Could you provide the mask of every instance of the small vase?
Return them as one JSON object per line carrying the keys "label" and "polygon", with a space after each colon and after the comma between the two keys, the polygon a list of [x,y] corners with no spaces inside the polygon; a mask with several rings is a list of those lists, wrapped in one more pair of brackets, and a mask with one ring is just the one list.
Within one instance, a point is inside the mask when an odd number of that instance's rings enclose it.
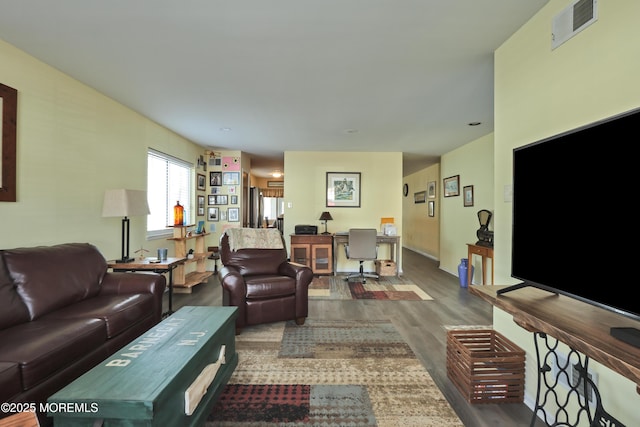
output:
{"label": "small vase", "polygon": [[182,226],[184,223],[184,208],[180,204],[178,200],[177,203],[174,207],[174,226]]}
{"label": "small vase", "polygon": [[[462,258],[460,263],[458,266],[458,272],[460,284],[460,286],[464,288],[468,287],[468,271],[469,267],[467,258]],[[473,278],[473,274],[474,268],[475,267],[471,266],[471,278]]]}

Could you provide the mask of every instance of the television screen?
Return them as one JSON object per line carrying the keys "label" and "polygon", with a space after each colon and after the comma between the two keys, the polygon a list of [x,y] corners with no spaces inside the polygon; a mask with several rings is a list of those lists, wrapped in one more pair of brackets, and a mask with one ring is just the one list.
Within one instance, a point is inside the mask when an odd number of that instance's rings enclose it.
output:
{"label": "television screen", "polygon": [[636,228],[640,222],[635,197],[639,193],[640,162],[634,153],[640,138],[640,108],[546,139],[513,150],[513,193],[512,276],[523,281],[524,286],[533,286],[570,296],[633,318],[640,321],[640,299],[633,296],[640,285],[636,275],[640,272],[640,261],[633,252],[638,234]]}

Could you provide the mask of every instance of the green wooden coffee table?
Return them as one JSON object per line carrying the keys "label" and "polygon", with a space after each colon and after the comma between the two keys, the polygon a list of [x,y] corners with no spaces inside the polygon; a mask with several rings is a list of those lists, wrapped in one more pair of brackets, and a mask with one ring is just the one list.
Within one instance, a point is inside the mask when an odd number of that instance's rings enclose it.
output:
{"label": "green wooden coffee table", "polygon": [[237,307],[200,307],[191,306],[182,308],[48,399],[48,415],[53,417],[55,427],[73,427],[98,425],[135,427],[142,426],[180,427],[187,426],[199,426],[203,424],[238,363],[238,357],[235,347],[235,319],[237,315]]}

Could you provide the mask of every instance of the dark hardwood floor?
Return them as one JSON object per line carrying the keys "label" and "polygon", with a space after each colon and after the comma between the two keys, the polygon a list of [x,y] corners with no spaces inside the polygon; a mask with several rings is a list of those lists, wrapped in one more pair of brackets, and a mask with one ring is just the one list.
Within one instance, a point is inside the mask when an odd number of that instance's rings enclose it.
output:
{"label": "dark hardwood floor", "polygon": [[[446,375],[446,325],[492,325],[492,306],[460,287],[458,278],[439,269],[437,262],[410,250],[403,249],[404,275],[433,297],[434,301],[376,301],[370,300],[348,301],[309,301],[309,319],[335,319],[390,320],[404,337],[460,418],[466,427],[500,427],[529,426],[533,412],[525,404],[468,404]],[[217,277],[212,276],[208,282],[194,287],[192,294],[174,294],[173,303],[174,310],[185,305],[207,305],[218,306],[222,304],[222,291]],[[165,308],[168,299],[165,294]],[[545,424],[540,422],[536,426]]]}

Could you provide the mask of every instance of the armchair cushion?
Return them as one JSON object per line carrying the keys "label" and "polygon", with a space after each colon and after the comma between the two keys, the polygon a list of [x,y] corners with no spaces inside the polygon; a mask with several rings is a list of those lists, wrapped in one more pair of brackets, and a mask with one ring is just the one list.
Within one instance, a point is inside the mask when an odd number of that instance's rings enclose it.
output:
{"label": "armchair cushion", "polygon": [[249,276],[245,277],[246,289],[246,299],[256,299],[273,298],[291,295],[294,295],[296,291],[296,281],[294,278],[283,276],[264,276]]}

